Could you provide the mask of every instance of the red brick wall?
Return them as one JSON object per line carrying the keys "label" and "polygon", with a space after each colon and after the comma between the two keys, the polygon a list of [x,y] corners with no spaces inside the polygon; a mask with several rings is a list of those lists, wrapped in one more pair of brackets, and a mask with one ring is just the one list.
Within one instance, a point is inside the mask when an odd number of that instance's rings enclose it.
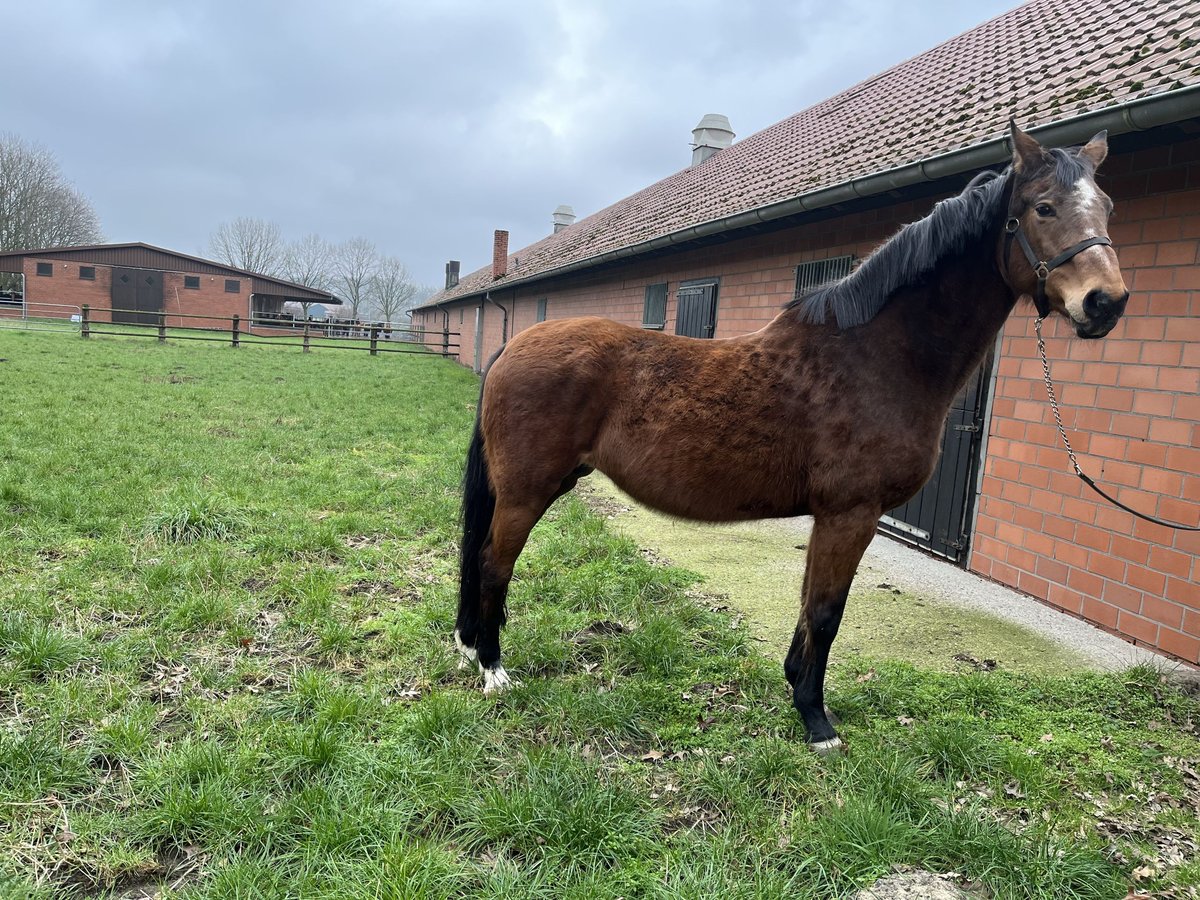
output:
{"label": "red brick wall", "polygon": [[[111,268],[95,265],[95,280],[79,279],[79,264],[74,261],[26,258],[24,266],[26,303],[29,316],[43,318],[66,318],[80,314],[83,305],[106,308],[110,306]],[[53,264],[53,276],[40,276],[36,274],[38,262]],[[108,314],[99,317],[92,315],[93,321],[109,321]]]}
{"label": "red brick wall", "polygon": [[[1132,293],[1125,317],[1105,340],[1091,342],[1074,339],[1063,321],[1046,323],[1047,347],[1067,426],[1082,469],[1129,507],[1194,526],[1200,523],[1200,140],[1110,158],[1100,181],[1118,205],[1110,230]],[[971,568],[1134,640],[1192,662],[1200,662],[1200,535],[1151,525],[1109,505],[1075,477],[1058,439],[1043,385],[1030,312],[1025,309],[1009,321],[1004,334]]]}
{"label": "red brick wall", "polygon": [[[231,326],[229,321],[235,314],[241,317],[244,331],[250,312],[251,279],[245,277],[233,277],[239,284],[239,292],[231,293],[225,291],[226,276],[199,274],[200,289],[185,288],[185,275],[192,275],[196,273],[165,272],[163,276],[164,310],[167,314],[167,327],[204,328],[226,330]],[[199,316],[219,316],[226,321],[207,319]]]}

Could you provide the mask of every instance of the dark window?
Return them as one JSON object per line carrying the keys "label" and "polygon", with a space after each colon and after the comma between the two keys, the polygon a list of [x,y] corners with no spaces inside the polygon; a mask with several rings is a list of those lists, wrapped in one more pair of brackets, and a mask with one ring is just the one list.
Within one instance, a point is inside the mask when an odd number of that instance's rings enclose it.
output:
{"label": "dark window", "polygon": [[645,292],[643,323],[644,328],[661,329],[665,327],[667,299],[667,283],[647,285]]}
{"label": "dark window", "polygon": [[797,266],[795,296],[799,297],[827,283],[839,280],[849,274],[853,268],[854,256],[847,255],[803,263]]}
{"label": "dark window", "polygon": [[96,274],[95,266],[80,266],[79,271],[79,278],[85,280],[95,280]]}
{"label": "dark window", "polygon": [[459,324],[464,324],[465,316],[465,307],[460,308],[460,320]]}
{"label": "dark window", "polygon": [[184,280],[184,285],[185,289],[200,289],[200,276],[193,276],[185,275]]}
{"label": "dark window", "polygon": [[240,281],[237,279],[225,279],[225,292],[232,293],[240,293]]}
{"label": "dark window", "polygon": [[48,262],[38,262],[36,268],[36,274],[39,276],[44,276],[49,277],[53,275],[53,264]]}
{"label": "dark window", "polygon": [[547,310],[547,299],[545,298],[537,300],[536,322],[542,322],[546,320]]}

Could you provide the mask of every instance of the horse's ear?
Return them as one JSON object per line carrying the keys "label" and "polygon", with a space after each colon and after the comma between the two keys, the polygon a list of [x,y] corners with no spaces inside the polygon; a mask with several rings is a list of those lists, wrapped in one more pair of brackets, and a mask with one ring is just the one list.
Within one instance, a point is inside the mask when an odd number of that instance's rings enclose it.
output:
{"label": "horse's ear", "polygon": [[1047,156],[1039,143],[1033,138],[1018,128],[1014,119],[1009,122],[1013,153],[1013,169],[1019,173],[1027,173],[1040,167],[1046,161]]}
{"label": "horse's ear", "polygon": [[1107,130],[1103,130],[1097,134],[1086,144],[1080,149],[1080,155],[1090,160],[1094,168],[1098,168],[1105,159],[1108,153],[1107,136]]}

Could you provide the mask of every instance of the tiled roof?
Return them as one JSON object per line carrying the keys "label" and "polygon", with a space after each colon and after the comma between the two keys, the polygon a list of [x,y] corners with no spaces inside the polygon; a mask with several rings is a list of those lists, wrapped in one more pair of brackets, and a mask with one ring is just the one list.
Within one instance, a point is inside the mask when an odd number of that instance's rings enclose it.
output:
{"label": "tiled roof", "polygon": [[526,281],[670,234],[998,138],[1012,116],[1025,128],[1054,123],[1200,83],[1200,0],[1034,0],[732,145],[700,164],[681,171],[509,256],[509,275],[493,280],[490,263],[427,301],[426,305]]}

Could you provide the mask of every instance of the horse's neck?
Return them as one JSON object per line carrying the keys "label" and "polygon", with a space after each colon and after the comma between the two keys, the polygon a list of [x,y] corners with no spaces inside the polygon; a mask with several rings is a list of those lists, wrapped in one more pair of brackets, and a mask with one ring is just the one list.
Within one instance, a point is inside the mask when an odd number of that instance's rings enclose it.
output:
{"label": "horse's neck", "polygon": [[957,259],[946,262],[935,276],[919,286],[900,291],[868,327],[877,326],[881,332],[898,328],[903,334],[904,352],[932,401],[936,397],[948,403],[958,392],[992,347],[1016,301],[995,266],[995,236],[990,236]]}

